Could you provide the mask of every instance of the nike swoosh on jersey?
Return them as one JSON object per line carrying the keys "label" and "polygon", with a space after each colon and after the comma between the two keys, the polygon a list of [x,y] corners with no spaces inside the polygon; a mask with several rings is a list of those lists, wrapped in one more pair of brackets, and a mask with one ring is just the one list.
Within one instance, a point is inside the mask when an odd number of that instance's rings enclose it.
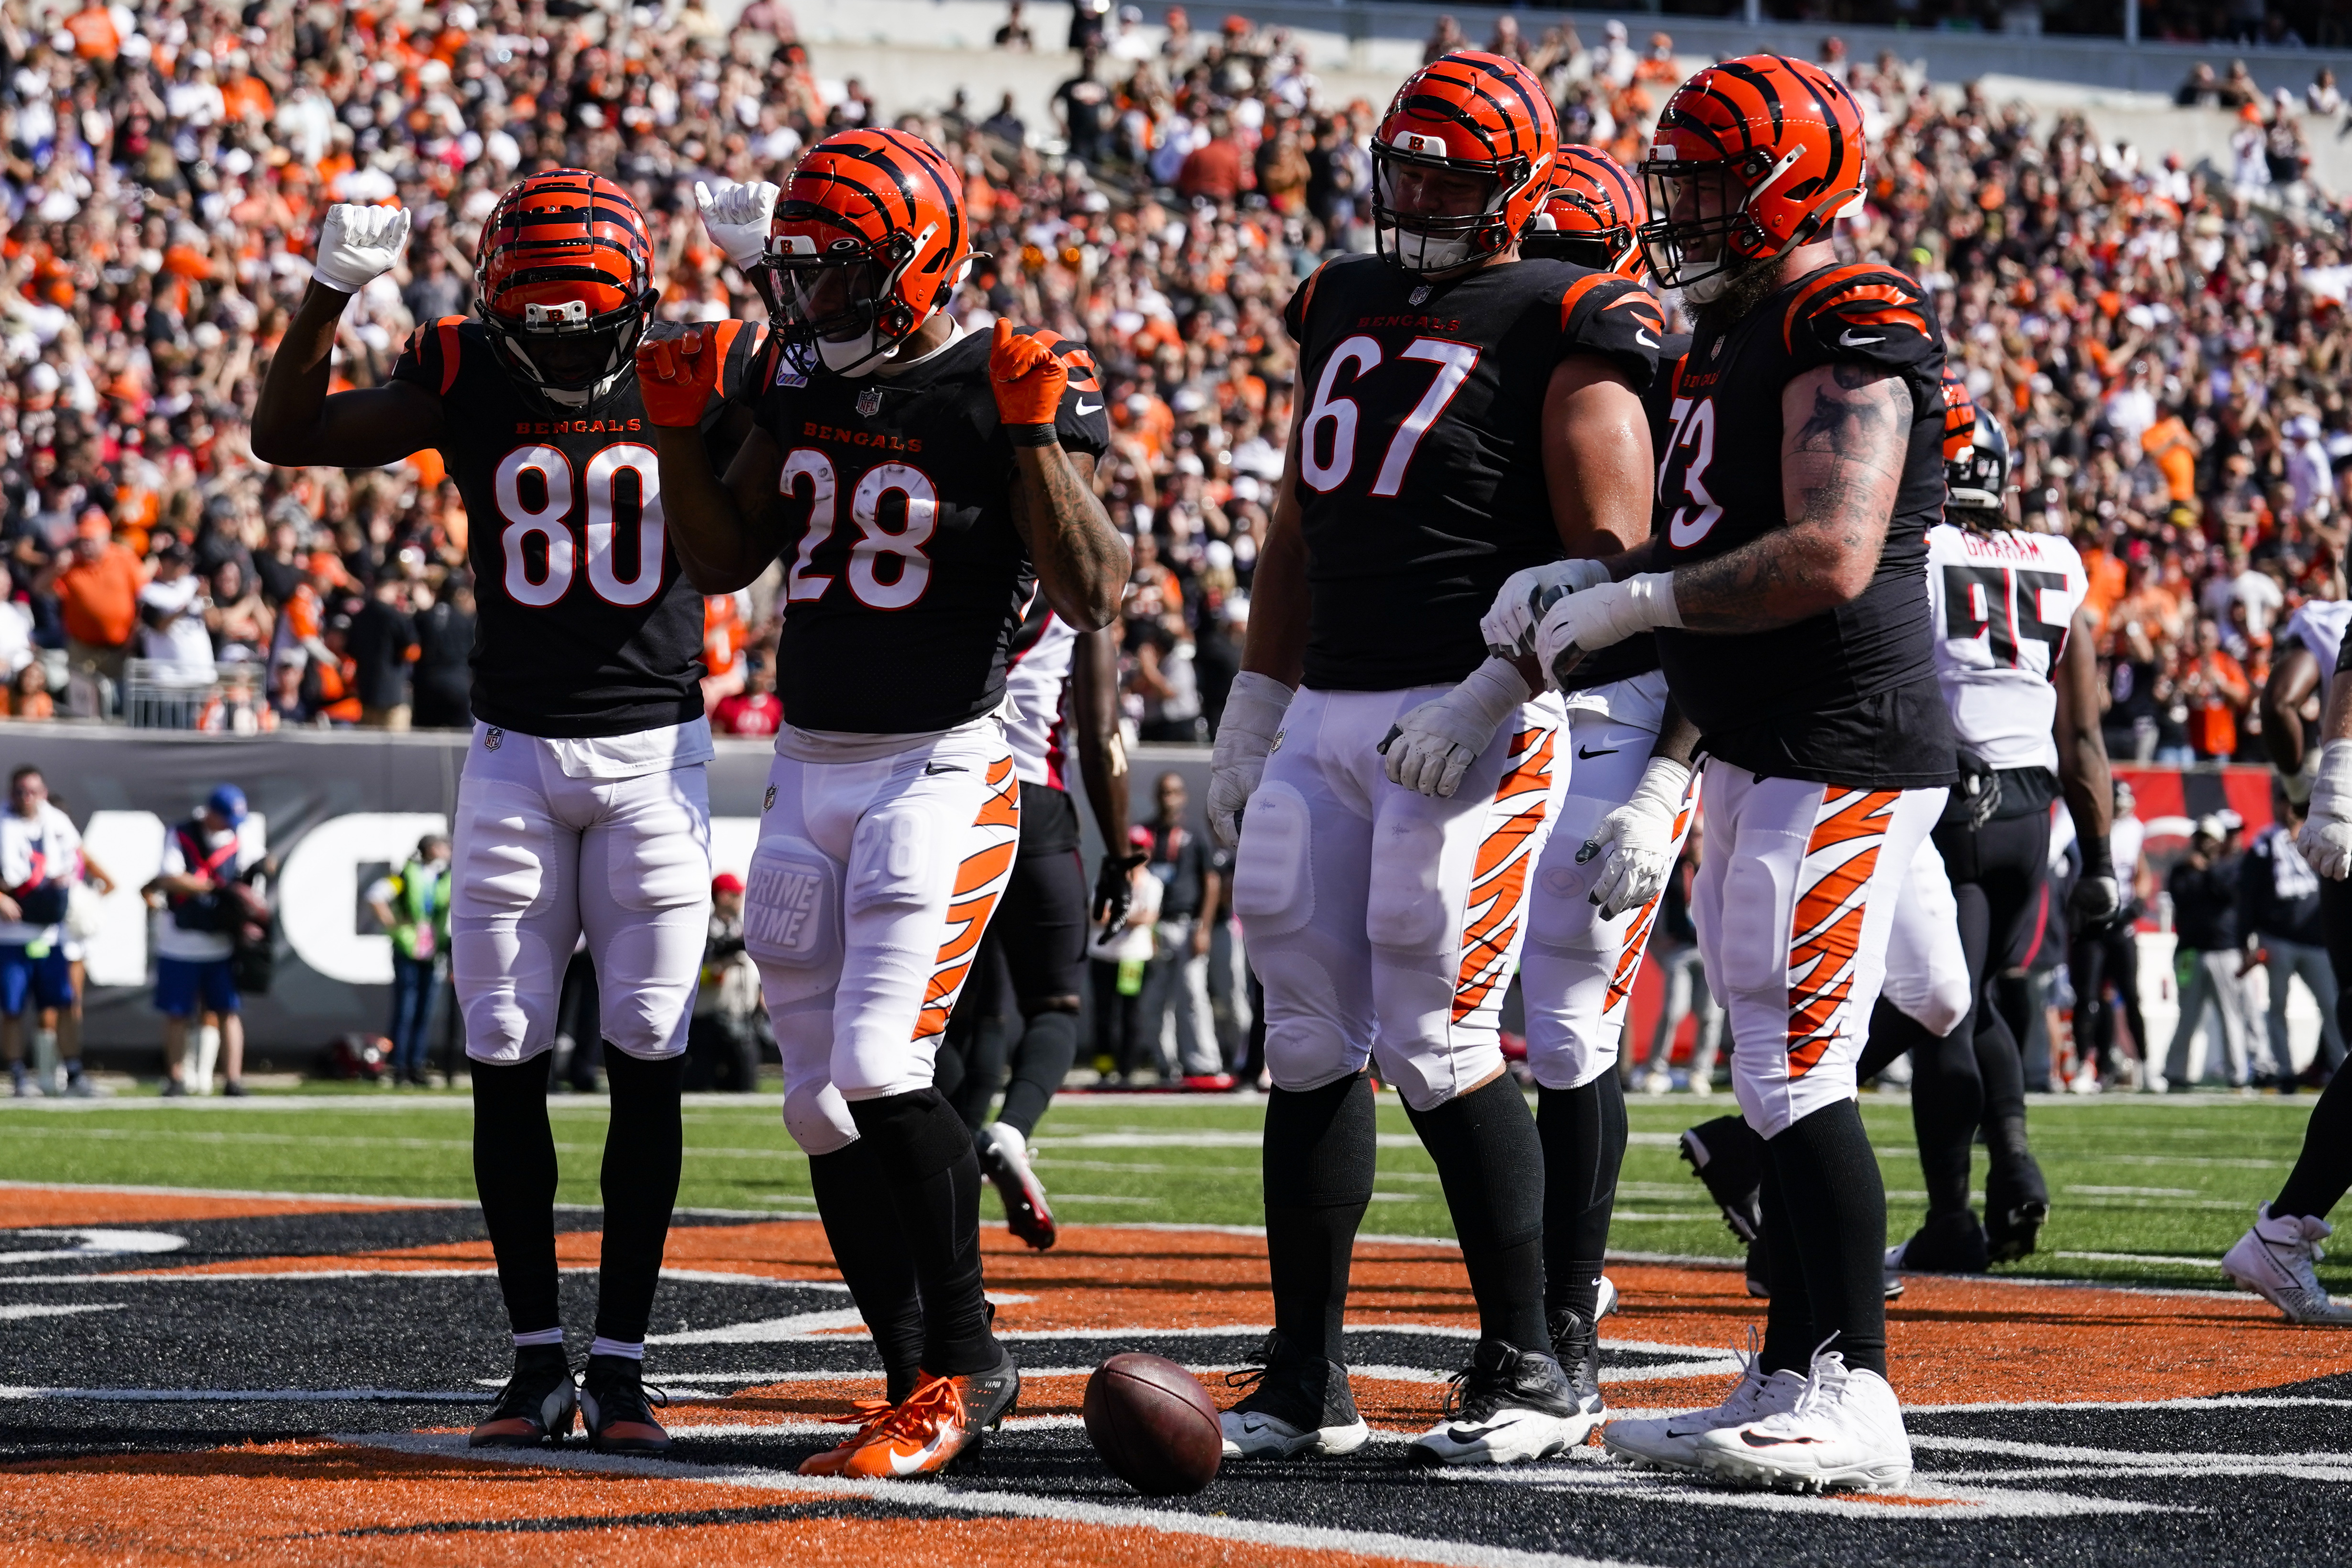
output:
{"label": "nike swoosh on jersey", "polygon": [[1880,336],[1864,336],[1849,330],[1841,336],[1839,342],[1840,346],[1847,348],[1856,348],[1882,342],[1885,339]]}
{"label": "nike swoosh on jersey", "polygon": [[925,776],[935,776],[946,774],[966,772],[966,768],[958,765],[943,765],[927,762],[924,770]]}
{"label": "nike swoosh on jersey", "polygon": [[1622,748],[1609,748],[1599,750],[1580,747],[1578,754],[1579,759],[1587,759],[1616,754]]}
{"label": "nike swoosh on jersey", "polygon": [[1100,412],[1104,405],[1099,403],[1087,403],[1082,400],[1076,404],[1075,413],[1081,416],[1087,415],[1097,412]]}
{"label": "nike swoosh on jersey", "polygon": [[1637,329],[1635,336],[1637,343],[1643,346],[1656,349],[1660,347],[1659,341],[1645,332]]}

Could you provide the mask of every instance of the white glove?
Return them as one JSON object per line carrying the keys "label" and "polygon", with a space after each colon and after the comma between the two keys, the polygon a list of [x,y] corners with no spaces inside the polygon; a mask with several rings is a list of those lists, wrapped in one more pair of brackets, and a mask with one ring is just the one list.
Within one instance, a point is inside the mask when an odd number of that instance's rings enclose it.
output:
{"label": "white glove", "polygon": [[1234,677],[1214,739],[1207,809],[1213,837],[1225,848],[1233,848],[1239,839],[1241,813],[1262,779],[1268,754],[1280,733],[1286,710],[1294,695],[1293,689],[1270,676],[1246,671]]}
{"label": "white glove", "polygon": [[1609,581],[1608,570],[1597,559],[1562,559],[1514,572],[1504,583],[1480,626],[1490,653],[1507,659],[1532,653],[1535,628],[1545,612],[1563,593],[1587,589]]}
{"label": "white glove", "polygon": [[1501,724],[1531,695],[1523,678],[1510,662],[1492,656],[1448,693],[1408,711],[1379,746],[1390,781],[1429,796],[1447,800],[1454,795],[1469,766],[1486,750]]}
{"label": "white glove", "polygon": [[322,223],[313,271],[313,280],[337,291],[354,295],[394,266],[407,246],[412,216],[406,208],[339,204],[331,205]]}
{"label": "white glove", "polygon": [[2308,802],[2308,814],[2297,836],[2297,845],[2312,868],[2323,876],[2340,881],[2352,874],[2352,739],[2338,739],[2326,742]]}
{"label": "white glove", "polygon": [[1674,825],[1688,787],[1691,769],[1685,764],[1665,757],[1653,757],[1628,802],[1607,814],[1578,853],[1579,863],[1606,856],[1591,894],[1603,919],[1612,919],[1654,899],[1664,887],[1675,856]]}
{"label": "white glove", "polygon": [[1654,572],[1569,593],[1553,604],[1538,627],[1535,651],[1541,668],[1556,681],[1563,672],[1559,667],[1563,655],[1577,651],[1567,665],[1570,672],[1581,657],[1660,626],[1680,629],[1684,624],[1675,600],[1672,572]]}
{"label": "white glove", "polygon": [[765,256],[773,208],[781,191],[776,184],[765,182],[744,183],[722,183],[715,192],[699,181],[695,187],[696,200],[706,233],[739,270],[748,274],[760,265]]}

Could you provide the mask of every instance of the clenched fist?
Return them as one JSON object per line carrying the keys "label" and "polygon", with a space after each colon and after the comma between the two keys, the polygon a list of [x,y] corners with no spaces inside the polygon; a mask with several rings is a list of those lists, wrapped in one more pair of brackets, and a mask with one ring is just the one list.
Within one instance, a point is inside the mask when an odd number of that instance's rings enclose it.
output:
{"label": "clenched fist", "polygon": [[729,350],[748,323],[732,319],[688,324],[656,323],[648,327],[635,351],[640,392],[649,421],[656,426],[687,428],[699,425],[713,393],[719,389]]}
{"label": "clenched fist", "polygon": [[1001,421],[1024,444],[1053,444],[1053,429],[1068,381],[1068,368],[1036,337],[1015,337],[1011,320],[1001,317],[995,322],[989,364],[989,377]]}
{"label": "clenched fist", "polygon": [[395,265],[407,243],[412,217],[405,208],[338,204],[330,206],[321,226],[313,275],[314,281],[346,294],[355,294]]}

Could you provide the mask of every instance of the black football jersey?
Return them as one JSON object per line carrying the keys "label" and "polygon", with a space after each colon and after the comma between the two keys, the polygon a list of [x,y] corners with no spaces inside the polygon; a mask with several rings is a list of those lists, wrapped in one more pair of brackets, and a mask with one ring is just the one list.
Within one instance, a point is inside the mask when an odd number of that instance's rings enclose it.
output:
{"label": "black football jersey", "polygon": [[1785,527],[1780,471],[1782,390],[1796,377],[1832,361],[1866,365],[1902,376],[1913,402],[1910,438],[1890,527],[1871,583],[1854,601],[1783,628],[1734,636],[1661,630],[1655,639],[1675,698],[1701,732],[1706,752],[1759,774],[1871,789],[1932,787],[1955,779],[1955,746],[1934,673],[1925,575],[1927,529],[1941,520],[1942,341],[1931,308],[1912,279],[1890,268],[1866,264],[1830,267],[1784,287],[1725,330],[1703,324],[1662,380],[1663,419],[1654,423],[1659,476],[1654,527],[1661,562],[1675,566],[1706,559]]}
{"label": "black football jersey", "polygon": [[[465,502],[478,617],[472,659],[472,712],[487,723],[551,739],[606,737],[686,723],[702,716],[704,602],[665,543],[657,461],[632,367],[604,396],[577,410],[558,409],[509,377],[478,320],[450,316],[418,328],[394,365],[394,377],[431,392],[445,403],[442,457]],[[744,331],[730,352],[721,393],[730,396],[752,378],[761,333]],[[713,398],[710,423],[723,413],[724,398]]]}
{"label": "black football jersey", "polygon": [[1297,493],[1307,553],[1310,615],[1304,684],[1323,690],[1391,690],[1460,680],[1487,656],[1478,625],[1507,576],[1561,556],[1541,463],[1541,413],[1551,373],[1562,360],[1580,352],[1606,356],[1642,391],[1650,383],[1663,324],[1657,303],[1639,284],[1561,261],[1532,260],[1486,267],[1448,281],[1426,281],[1368,256],[1328,261],[1297,289],[1284,318],[1301,350],[1297,395],[1306,399]]}
{"label": "black football jersey", "polygon": [[[779,692],[788,722],[801,728],[865,734],[909,734],[944,730],[989,714],[1001,705],[1013,643],[1036,585],[1033,565],[1013,519],[1015,451],[1002,430],[987,375],[991,337],[974,332],[892,377],[803,376],[781,363],[756,410],[759,422],[784,455],[779,481],[786,509],[784,617],[778,647]],[[1070,371],[1055,426],[1065,451],[1098,457],[1110,442],[1102,391],[1084,346],[1038,330]]]}

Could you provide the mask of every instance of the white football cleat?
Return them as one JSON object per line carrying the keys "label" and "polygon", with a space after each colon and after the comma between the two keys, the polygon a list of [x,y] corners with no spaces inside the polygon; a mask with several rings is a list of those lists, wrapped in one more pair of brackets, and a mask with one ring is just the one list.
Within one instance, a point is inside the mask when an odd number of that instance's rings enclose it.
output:
{"label": "white football cleat", "polygon": [[982,1171],[998,1189],[1005,1209],[1008,1229],[1034,1249],[1050,1249],[1057,1237],[1057,1229],[1045,1192],[1029,1163],[1024,1138],[1019,1130],[1001,1122],[984,1127],[974,1140]]}
{"label": "white football cleat", "polygon": [[1914,1465],[1896,1396],[1883,1376],[1866,1370],[1846,1368],[1841,1354],[1825,1349],[1815,1352],[1811,1376],[1789,1410],[1744,1424],[1716,1428],[1696,1439],[1699,1467],[1709,1475],[1735,1483],[1802,1492],[1839,1490],[1899,1490],[1908,1483]]}
{"label": "white football cleat", "polygon": [[1699,1467],[1698,1439],[1711,1431],[1741,1426],[1791,1408],[1807,1385],[1807,1379],[1790,1369],[1767,1375],[1761,1371],[1752,1329],[1748,1352],[1739,1355],[1742,1372],[1727,1399],[1717,1406],[1662,1418],[1614,1419],[1601,1429],[1603,1448],[1612,1457],[1639,1465],[1681,1471],[1696,1471]]}
{"label": "white football cleat", "polygon": [[[1408,1447],[1408,1459],[1418,1465],[1509,1464],[1547,1458],[1583,1444],[1604,1417],[1598,1389],[1581,1393],[1549,1351],[1523,1352],[1503,1341],[1489,1339],[1479,1342],[1470,1366],[1455,1376],[1444,1417]],[[1590,1346],[1591,1327],[1581,1326],[1585,1344]]]}
{"label": "white football cleat", "polygon": [[2259,1204],[2257,1222],[2228,1252],[2221,1263],[2224,1274],[2237,1285],[2264,1296],[2293,1322],[2308,1325],[2352,1325],[2352,1309],[2336,1304],[2315,1277],[2315,1264],[2325,1256],[2319,1243],[2332,1234],[2332,1226],[2315,1217],[2271,1217],[2269,1203]]}
{"label": "white football cleat", "polygon": [[1344,1365],[1297,1349],[1277,1332],[1271,1332],[1259,1354],[1261,1364],[1251,1371],[1228,1375],[1229,1385],[1251,1387],[1251,1392],[1219,1417],[1224,1459],[1286,1458],[1306,1454],[1328,1456],[1350,1453],[1368,1443],[1370,1430],[1356,1410]]}

